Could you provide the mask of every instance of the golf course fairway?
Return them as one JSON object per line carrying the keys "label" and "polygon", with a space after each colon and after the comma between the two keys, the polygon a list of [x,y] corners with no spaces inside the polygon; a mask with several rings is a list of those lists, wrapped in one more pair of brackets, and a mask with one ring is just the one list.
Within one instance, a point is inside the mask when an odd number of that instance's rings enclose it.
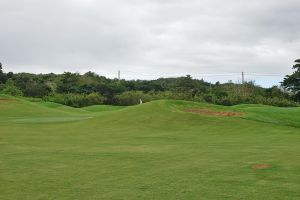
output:
{"label": "golf course fairway", "polygon": [[228,107],[174,100],[162,100],[129,107],[95,106],[80,109],[47,102],[33,102],[22,99],[1,97],[0,106],[0,200],[23,199],[29,200],[42,199],[111,199],[115,200],[126,199],[132,200],[153,199],[179,199],[190,200],[215,199],[289,200],[300,199],[300,108],[282,108],[259,105],[243,105]]}

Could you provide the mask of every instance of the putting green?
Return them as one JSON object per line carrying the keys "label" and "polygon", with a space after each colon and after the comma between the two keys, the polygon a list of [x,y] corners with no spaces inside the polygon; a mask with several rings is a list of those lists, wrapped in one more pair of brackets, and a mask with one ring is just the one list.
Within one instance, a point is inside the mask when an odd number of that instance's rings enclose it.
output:
{"label": "putting green", "polygon": [[[0,199],[151,199],[279,199],[300,199],[300,108],[280,108],[258,105],[243,105],[228,107],[181,101],[156,101],[137,106],[127,107],[96,106],[80,109],[71,108],[57,104],[41,102],[30,102],[23,99],[14,99],[0,102]],[[222,116],[229,112],[243,114],[235,116]],[[185,112],[188,110],[195,110],[198,112]]]}

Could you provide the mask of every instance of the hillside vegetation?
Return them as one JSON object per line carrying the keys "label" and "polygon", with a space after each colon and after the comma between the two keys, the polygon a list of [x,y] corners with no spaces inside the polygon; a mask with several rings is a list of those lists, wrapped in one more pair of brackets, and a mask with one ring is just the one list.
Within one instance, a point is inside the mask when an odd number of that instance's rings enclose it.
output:
{"label": "hillside vegetation", "polygon": [[298,105],[299,101],[296,91],[290,89],[294,82],[289,83],[289,87],[285,89],[279,86],[275,86],[268,88],[264,88],[251,81],[242,83],[234,83],[230,81],[222,84],[218,82],[214,83],[210,83],[203,80],[195,79],[189,75],[181,77],[171,78],[160,78],[156,80],[126,80],[110,79],[92,72],[82,74],[67,72],[63,74],[39,74],[21,73],[15,74],[11,72],[7,73],[2,73],[2,79],[0,75],[0,93],[9,95],[31,97],[74,107],[83,107],[95,105],[117,105],[126,106],[139,104],[141,100],[145,103],[155,100],[169,99],[172,100],[184,100],[198,102],[210,103],[228,106],[242,104],[260,104],[284,107],[293,107]]}
{"label": "hillside vegetation", "polygon": [[[163,199],[298,199],[300,195],[300,161],[299,157],[300,147],[300,108],[282,108],[259,105],[242,105],[227,107],[195,102],[168,100],[153,101],[142,105],[126,107],[96,106],[84,108],[73,108],[49,102],[33,102],[18,98],[10,98],[2,96],[0,100],[0,187],[0,199]],[[229,117],[228,113],[237,114]]]}

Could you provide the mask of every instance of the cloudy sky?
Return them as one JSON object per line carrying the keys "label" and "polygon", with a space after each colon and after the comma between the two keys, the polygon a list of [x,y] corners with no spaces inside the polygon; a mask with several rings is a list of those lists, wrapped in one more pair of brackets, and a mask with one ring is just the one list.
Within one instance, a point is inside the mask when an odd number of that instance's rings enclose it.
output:
{"label": "cloudy sky", "polygon": [[300,0],[294,0],[149,0],[0,0],[0,60],[3,64],[5,71],[44,73],[53,72],[60,73],[66,71],[78,72],[82,73],[90,70],[111,77],[116,77],[117,71],[121,70],[122,77],[129,79],[149,79],[161,77],[169,77],[189,74],[197,78],[203,78],[209,81],[225,81],[229,80],[238,81],[243,70],[246,75],[246,79],[255,79],[257,83],[266,86],[278,83],[285,74],[291,73],[291,67],[294,60],[300,57]]}

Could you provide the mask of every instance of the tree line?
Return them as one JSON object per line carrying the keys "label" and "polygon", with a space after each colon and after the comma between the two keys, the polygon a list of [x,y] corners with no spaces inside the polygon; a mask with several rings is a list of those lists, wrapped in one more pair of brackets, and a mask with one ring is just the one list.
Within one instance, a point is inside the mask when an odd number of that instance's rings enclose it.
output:
{"label": "tree line", "polygon": [[21,96],[41,99],[45,101],[50,101],[75,107],[80,107],[99,104],[120,105],[134,105],[139,103],[141,98],[143,102],[161,99],[170,99],[185,100],[218,104],[223,105],[233,105],[246,103],[249,104],[262,104],[286,107],[289,106],[297,106],[300,101],[300,59],[295,61],[296,63],[294,67],[295,71],[292,75],[287,75],[283,81],[281,87],[275,86],[268,88],[264,88],[257,85],[253,82],[247,82],[240,84],[230,82],[221,84],[217,82],[213,84],[203,80],[195,79],[189,75],[175,78],[161,78],[154,80],[126,80],[110,79],[92,72],[88,72],[84,74],[66,72],[62,74],[56,74],[52,73],[46,74],[16,73],[11,72],[5,73],[2,69],[2,64],[0,64],[0,93],[16,96]]}

